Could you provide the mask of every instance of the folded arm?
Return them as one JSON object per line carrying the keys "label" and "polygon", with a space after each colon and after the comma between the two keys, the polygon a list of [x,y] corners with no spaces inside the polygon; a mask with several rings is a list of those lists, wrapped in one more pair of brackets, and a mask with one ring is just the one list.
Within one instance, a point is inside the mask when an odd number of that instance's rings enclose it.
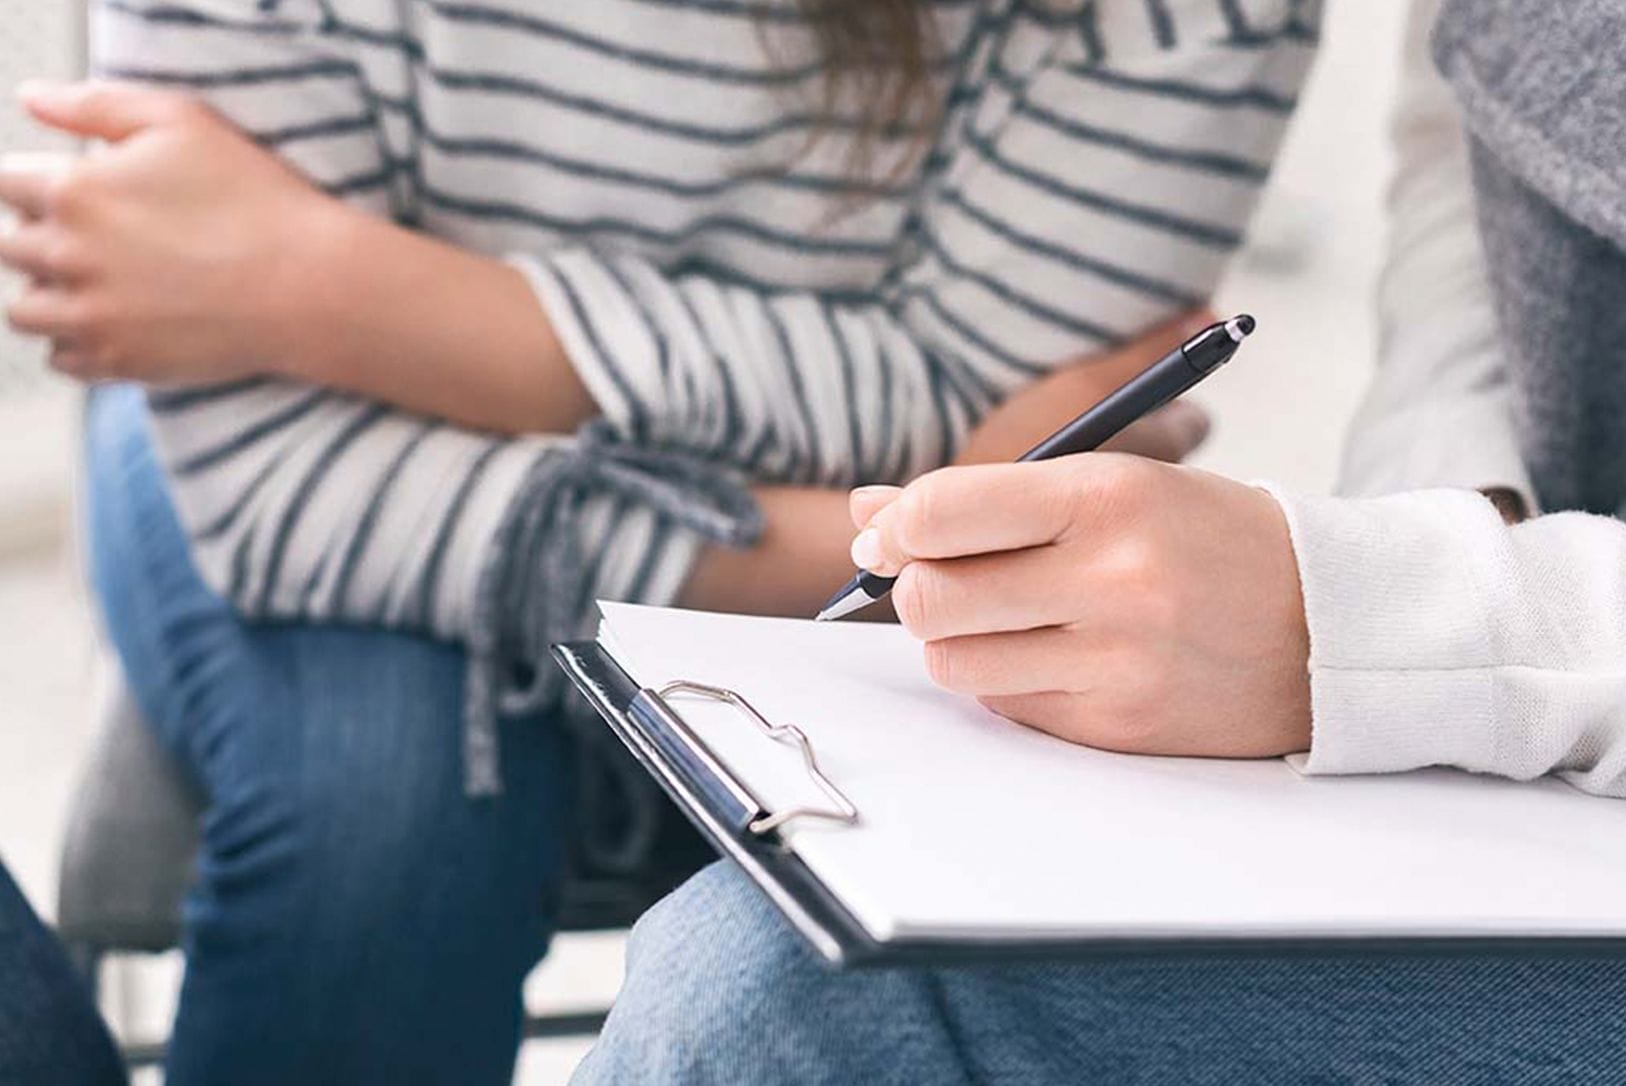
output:
{"label": "folded arm", "polygon": [[[185,386],[153,393],[157,430],[207,577],[249,614],[405,624],[460,637],[469,619],[467,598],[511,496],[550,440],[496,433],[567,432],[598,410],[636,442],[680,445],[769,481],[825,485],[904,477],[950,458],[974,423],[1017,386],[1118,336],[1068,316],[1058,301],[1083,274],[1061,244],[1021,246],[1020,234],[1063,240],[1085,228],[1091,212],[1053,190],[1006,202],[1020,230],[989,234],[987,193],[936,186],[921,201],[919,254],[902,262],[883,289],[863,298],[753,287],[584,248],[480,256],[407,229],[413,195],[401,165],[404,118],[379,107],[343,41],[323,33],[323,4],[104,0],[97,25],[96,60],[106,74],[194,94],[277,155],[265,155],[194,106],[168,105],[110,128],[64,117],[84,102],[39,111],[118,142],[76,172],[77,207],[136,200],[142,215],[105,217],[139,233],[110,260],[130,292],[91,327],[48,291],[23,322],[57,340],[60,361],[91,376],[121,375]],[[651,584],[649,599],[670,599],[698,549],[694,537],[620,501],[596,494],[576,521],[606,571],[592,590],[615,596]],[[751,561],[810,571],[809,547],[840,530],[843,506],[822,493],[787,490],[768,499],[769,535]],[[766,609],[790,606],[764,578],[700,577],[692,603]],[[1176,307],[1178,289],[1161,283],[1162,295],[1124,292],[1126,331]],[[994,249],[975,273],[953,254],[968,243]],[[793,609],[803,611],[830,578],[809,572]],[[197,179],[156,169],[188,150]],[[164,268],[138,271],[142,237]],[[843,548],[832,542],[824,564],[838,571]],[[267,197],[260,205],[230,202],[250,192]],[[164,201],[171,180],[186,199]]]}
{"label": "folded arm", "polygon": [[[586,243],[477,253],[404,227],[415,208],[410,125],[374,89],[376,48],[363,65],[351,36],[332,29],[321,5],[104,0],[99,12],[96,67],[104,75],[203,98],[228,125],[174,95],[121,102],[118,93],[73,92],[35,99],[35,114],[53,125],[118,143],[115,153],[81,166],[66,184],[74,204],[106,210],[94,255],[45,226],[15,255],[41,273],[96,271],[96,321],[49,291],[22,310],[22,324],[66,343],[58,363],[87,377],[129,376],[169,384],[261,372],[356,394],[469,427],[503,433],[569,433],[598,413],[639,443],[681,446],[777,481],[828,485],[907,477],[951,459],[977,420],[1012,391],[1068,360],[1110,346],[1185,302],[1177,286],[1154,283],[1127,304],[1118,330],[1073,317],[1054,301],[1079,274],[1064,246],[1023,245],[1017,238],[1064,239],[1088,227],[1090,208],[1044,189],[991,215],[979,182],[933,183],[919,198],[906,251],[872,292],[779,288],[732,278],[721,270],[673,271],[639,254]],[[836,231],[803,239],[815,261],[827,245],[887,257],[881,242],[849,240]],[[284,169],[232,131],[235,126],[295,169]],[[957,254],[971,246],[986,250],[973,269]],[[77,256],[79,268],[61,267],[64,249]],[[1032,142],[1023,130],[997,138]]]}

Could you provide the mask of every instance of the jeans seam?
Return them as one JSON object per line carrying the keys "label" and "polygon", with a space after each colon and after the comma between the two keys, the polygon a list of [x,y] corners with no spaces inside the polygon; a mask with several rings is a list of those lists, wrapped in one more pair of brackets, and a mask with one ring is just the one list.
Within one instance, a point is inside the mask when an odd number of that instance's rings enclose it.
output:
{"label": "jeans seam", "polygon": [[923,973],[921,979],[928,999],[933,1007],[957,1066],[962,1070],[964,1081],[968,1086],[985,1086],[983,1079],[976,1072],[971,1057],[971,1046],[967,1044],[956,1018],[952,1011],[939,973],[933,969]]}

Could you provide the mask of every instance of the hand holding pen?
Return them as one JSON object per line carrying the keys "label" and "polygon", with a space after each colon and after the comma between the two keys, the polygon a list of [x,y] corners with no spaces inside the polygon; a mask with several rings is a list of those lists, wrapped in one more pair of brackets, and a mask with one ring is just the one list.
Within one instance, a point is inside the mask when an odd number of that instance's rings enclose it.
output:
{"label": "hand holding pen", "polygon": [[[1046,460],[1096,449],[1132,423],[1189,390],[1229,360],[1255,326],[1254,318],[1245,314],[1208,327],[1185,342],[1020,458],[1020,462]],[[863,608],[885,596],[892,589],[892,579],[863,570],[829,600],[816,617],[821,621],[835,620]]]}

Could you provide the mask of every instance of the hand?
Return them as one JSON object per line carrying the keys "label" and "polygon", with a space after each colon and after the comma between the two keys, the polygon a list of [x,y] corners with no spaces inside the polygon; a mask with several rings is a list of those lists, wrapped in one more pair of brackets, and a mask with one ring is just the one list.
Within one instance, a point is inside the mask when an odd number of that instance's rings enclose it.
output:
{"label": "hand", "polygon": [[88,379],[127,378],[153,382],[220,380],[270,370],[290,322],[285,306],[300,283],[302,240],[345,210],[203,105],[179,93],[115,83],[30,87],[22,95],[32,116],[53,128],[108,143],[67,170],[0,170],[0,200],[16,209],[20,224],[0,241],[0,261],[29,277],[32,286],[9,309],[12,328],[53,340],[53,365],[72,376]]}
{"label": "hand", "polygon": [[1308,749],[1310,734],[1308,637],[1295,560],[1284,516],[1268,493],[1207,473],[1117,454],[1091,453],[1046,462],[949,468],[924,476],[904,489],[873,487],[854,491],[849,507],[859,532],[851,556],[860,567],[899,578],[891,597],[901,622],[924,643],[930,674],[947,689],[975,697],[996,713],[1071,741],[1120,752],[1258,758]]}
{"label": "hand", "polygon": [[[987,416],[972,434],[956,460],[958,464],[1011,462],[1215,320],[1215,314],[1204,308],[1163,323],[1123,346],[1068,364],[1012,396]],[[1207,413],[1193,403],[1178,399],[1130,425],[1103,448],[1173,462],[1181,461],[1201,444],[1210,429]]]}

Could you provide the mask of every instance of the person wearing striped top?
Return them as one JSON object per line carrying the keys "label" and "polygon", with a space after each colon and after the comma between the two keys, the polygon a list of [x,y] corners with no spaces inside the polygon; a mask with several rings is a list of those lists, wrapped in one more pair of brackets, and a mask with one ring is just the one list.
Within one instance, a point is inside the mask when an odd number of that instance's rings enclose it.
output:
{"label": "person wearing striped top", "polygon": [[[560,734],[548,643],[589,629],[595,597],[806,614],[846,568],[845,486],[903,480],[957,458],[1004,458],[1165,347],[1209,296],[1240,241],[1315,49],[1316,0],[927,0],[850,5],[763,0],[417,0],[99,0],[94,42],[99,72],[123,85],[32,89],[38,118],[106,144],[65,177],[7,177],[0,192],[25,218],[0,255],[37,279],[11,321],[54,340],[56,365],[84,377],[133,377],[151,388],[99,393],[91,413],[93,563],[108,627],[146,714],[202,781],[211,802],[199,882],[188,913],[188,970],[171,1059],[171,1080],[330,1077],[498,1078],[511,1063],[519,981],[542,948],[565,853],[585,835],[603,866],[633,866],[659,834],[641,782],[594,788],[617,764]],[[899,12],[924,29],[917,54],[867,56],[875,27],[859,19],[851,78],[833,81],[829,26],[841,8]],[[882,67],[896,60],[919,68],[921,94],[896,94]]]}

